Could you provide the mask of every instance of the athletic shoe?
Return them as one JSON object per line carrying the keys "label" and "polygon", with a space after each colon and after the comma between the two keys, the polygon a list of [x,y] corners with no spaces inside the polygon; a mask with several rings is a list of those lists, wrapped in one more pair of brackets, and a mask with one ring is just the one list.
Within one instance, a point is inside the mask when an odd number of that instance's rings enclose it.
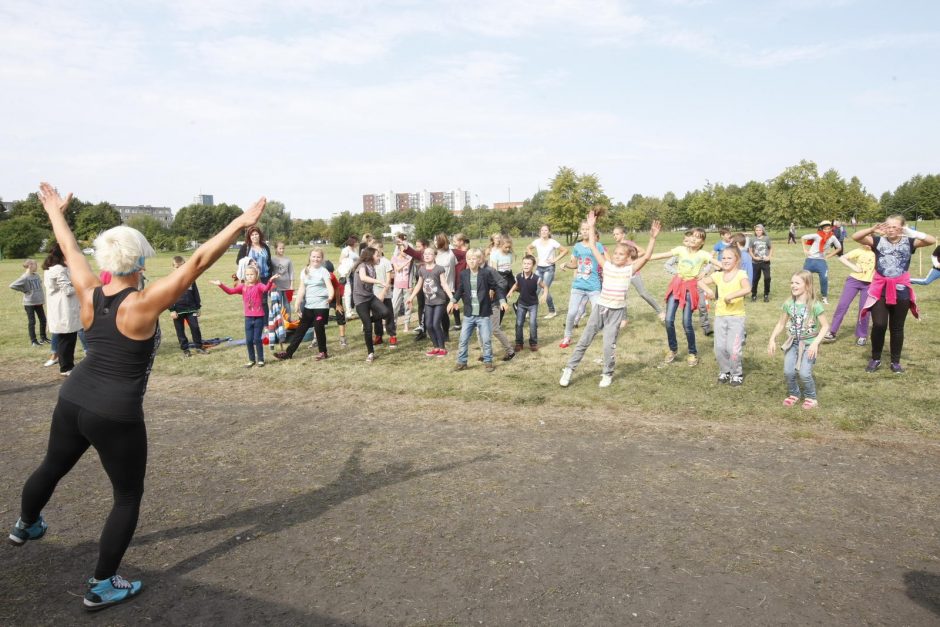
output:
{"label": "athletic shoe", "polygon": [[519,352],[523,350],[523,345],[521,344],[515,344],[514,348],[514,352]]}
{"label": "athletic shoe", "polygon": [[867,341],[865,337],[861,337],[856,340],[856,346],[862,347],[866,345]]}
{"label": "athletic shoe", "polygon": [[432,348],[426,352],[425,355],[431,357],[435,356],[439,353],[437,348]]}
{"label": "athletic shoe", "polygon": [[731,377],[730,373],[720,373],[718,377],[718,383],[723,384],[729,383],[731,381]]}
{"label": "athletic shoe", "polygon": [[769,301],[769,295],[767,294],[766,293],[763,297],[763,302],[768,303]]}
{"label": "athletic shoe", "polygon": [[392,335],[389,339],[389,348],[392,349],[397,348],[397,337]]}
{"label": "athletic shoe", "polygon": [[48,338],[44,337],[41,337],[39,341],[40,344],[50,344],[51,342]]}
{"label": "athletic shoe", "polygon": [[70,376],[71,370],[63,372],[61,372],[59,374],[66,377]]}
{"label": "athletic shoe", "polygon": [[755,302],[757,301],[757,297],[756,295],[752,295],[751,298],[751,302]]}
{"label": "athletic shoe", "polygon": [[257,365],[258,368],[261,368],[265,366],[265,362],[263,360],[259,360],[256,365]]}
{"label": "athletic shoe", "polygon": [[544,320],[548,320],[552,319],[557,316],[557,312],[550,312],[543,317]]}
{"label": "athletic shoe", "polygon": [[461,371],[466,370],[469,366],[465,363],[458,363],[453,370],[458,372]]}
{"label": "athletic shoe", "polygon": [[903,374],[904,370],[900,364],[901,363],[893,362],[890,365],[890,369],[892,373],[897,374]]}
{"label": "athletic shoe", "polygon": [[419,341],[423,340],[427,338],[427,336],[426,332],[422,329],[416,331],[415,340],[416,342]]}
{"label": "athletic shoe", "polygon": [[54,365],[58,363],[57,358],[51,358],[44,362],[43,367],[49,367]]}
{"label": "athletic shoe", "polygon": [[657,315],[658,318],[661,323],[665,324],[666,315],[666,311],[660,311]]}
{"label": "athletic shoe", "polygon": [[243,367],[246,368],[251,368],[256,365],[254,361],[246,363]]}
{"label": "athletic shoe", "polygon": [[866,368],[866,372],[873,373],[878,370],[881,365],[881,360],[871,359],[868,364]]}
{"label": "athletic shoe", "polygon": [[340,344],[341,348],[347,348],[348,346],[347,339],[346,341],[345,337],[341,337],[343,338],[340,338]]}
{"label": "athletic shoe", "polygon": [[559,381],[560,386],[566,387],[570,384],[570,380],[573,373],[573,371],[571,368],[565,367],[562,372],[561,377]]}
{"label": "athletic shoe", "polygon": [[824,343],[832,343],[836,341],[836,337],[833,333],[829,332],[828,333],[824,335],[823,340]]}
{"label": "athletic shoe", "polygon": [[665,364],[669,364],[675,361],[677,354],[676,352],[671,350],[667,350],[663,362]]}
{"label": "athletic shoe", "polygon": [[280,360],[285,360],[290,359],[290,358],[287,353],[288,352],[275,352],[274,355],[275,359]]}
{"label": "athletic shoe", "polygon": [[698,365],[699,361],[696,355],[689,355],[687,358],[687,362],[688,366],[693,367]]}
{"label": "athletic shoe", "polygon": [[496,369],[494,364],[490,363],[486,363],[484,366],[485,371],[489,373],[493,372]]}
{"label": "athletic shoe", "polygon": [[374,353],[369,353],[365,361],[370,364],[374,362],[375,357]]}
{"label": "athletic shoe", "polygon": [[188,357],[187,358],[192,356],[191,351],[188,349],[184,349],[183,352],[184,357]]}
{"label": "athletic shoe", "polygon": [[18,519],[9,535],[9,543],[15,546],[21,546],[30,540],[37,540],[43,537],[48,527],[41,514],[35,523],[28,526],[23,523],[22,519]]}
{"label": "athletic shoe", "polygon": [[559,344],[560,348],[564,349],[569,347],[571,342],[571,338],[565,336]]}
{"label": "athletic shoe", "polygon": [[325,352],[320,352],[315,358],[315,360],[320,361],[327,359],[328,359],[328,354]]}
{"label": "athletic shoe", "polygon": [[41,343],[37,341],[33,340],[30,345],[35,348],[36,347],[40,347],[41,345]]}
{"label": "athletic shoe", "polygon": [[539,348],[538,344],[533,344],[529,346],[531,352],[537,352]]}
{"label": "athletic shoe", "polygon": [[821,299],[823,304],[829,304],[828,299],[827,297],[824,297]]}
{"label": "athletic shoe", "polygon": [[376,345],[380,345],[384,343],[383,337],[381,336],[374,336],[373,340],[373,344]]}
{"label": "athletic shoe", "polygon": [[502,359],[502,361],[506,361],[507,362],[511,360],[515,357],[515,353],[513,352],[507,352]]}
{"label": "athletic shoe", "polygon": [[421,334],[425,333],[425,328],[424,330],[423,326],[418,326],[412,331],[417,334]]}
{"label": "athletic shoe", "polygon": [[710,327],[708,328],[703,328],[703,332],[705,336],[712,336],[714,332],[713,331]]}
{"label": "athletic shoe", "polygon": [[734,375],[730,377],[730,385],[735,387],[743,385],[744,378],[740,375]]}
{"label": "athletic shoe", "polygon": [[202,348],[198,348],[194,349],[197,354],[203,355],[207,355],[209,354],[208,351]]}
{"label": "athletic shoe", "polygon": [[610,386],[612,382],[612,375],[603,374],[600,379],[598,386],[600,388],[605,388]]}
{"label": "athletic shoe", "polygon": [[448,352],[445,348],[439,348],[441,349],[437,349],[437,356],[445,356],[449,353]]}
{"label": "athletic shoe", "polygon": [[115,575],[107,579],[99,581],[93,578],[88,580],[88,590],[84,597],[84,606],[86,610],[97,611],[123,602],[138,594],[142,588],[142,581],[129,582],[119,575]]}

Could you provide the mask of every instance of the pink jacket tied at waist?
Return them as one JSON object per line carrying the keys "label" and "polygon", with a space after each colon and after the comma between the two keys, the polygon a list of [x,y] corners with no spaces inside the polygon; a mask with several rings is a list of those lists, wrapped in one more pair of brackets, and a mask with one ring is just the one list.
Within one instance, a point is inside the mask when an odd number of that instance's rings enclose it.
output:
{"label": "pink jacket tied at waist", "polygon": [[894,306],[897,302],[897,285],[905,286],[909,292],[910,298],[910,311],[915,318],[919,320],[919,311],[917,306],[915,293],[911,285],[909,271],[897,277],[884,277],[876,271],[873,275],[872,280],[867,292],[867,296],[862,313],[863,317],[869,313],[872,306],[880,299],[883,293],[885,297],[886,304]]}

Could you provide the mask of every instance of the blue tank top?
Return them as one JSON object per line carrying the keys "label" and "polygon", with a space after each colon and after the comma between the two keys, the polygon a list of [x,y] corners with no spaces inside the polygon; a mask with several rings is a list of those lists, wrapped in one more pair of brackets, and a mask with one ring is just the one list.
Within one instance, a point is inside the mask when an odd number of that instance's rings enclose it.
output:
{"label": "blue tank top", "polygon": [[129,294],[138,290],[134,288],[127,288],[111,296],[104,295],[100,286],[93,293],[94,318],[90,327],[85,333],[88,346],[86,356],[76,367],[60,389],[60,397],[72,402],[96,414],[121,421],[132,421],[143,420],[142,403],[156,351],[160,343],[160,330],[158,325],[153,337],[145,340],[135,340],[127,337],[118,330],[116,323],[118,309]]}

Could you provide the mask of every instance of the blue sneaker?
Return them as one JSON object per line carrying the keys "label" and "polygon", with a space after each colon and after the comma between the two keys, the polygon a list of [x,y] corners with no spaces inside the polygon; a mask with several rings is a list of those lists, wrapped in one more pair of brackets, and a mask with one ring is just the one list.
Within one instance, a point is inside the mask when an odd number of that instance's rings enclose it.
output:
{"label": "blue sneaker", "polygon": [[21,519],[18,519],[9,536],[9,543],[15,546],[21,546],[30,540],[38,540],[44,535],[48,527],[41,514],[37,521],[28,527]]}
{"label": "blue sneaker", "polygon": [[84,597],[84,606],[86,610],[97,611],[123,602],[137,595],[142,590],[142,581],[129,582],[119,575],[115,575],[105,580],[88,579],[88,590]]}

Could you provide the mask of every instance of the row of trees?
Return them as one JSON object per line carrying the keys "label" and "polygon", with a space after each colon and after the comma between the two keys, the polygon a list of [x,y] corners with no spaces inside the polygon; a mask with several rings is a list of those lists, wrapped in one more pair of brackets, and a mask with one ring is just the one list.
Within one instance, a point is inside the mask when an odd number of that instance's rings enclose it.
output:
{"label": "row of trees", "polygon": [[[556,234],[571,241],[588,211],[598,207],[604,211],[598,225],[605,230],[618,223],[633,231],[645,230],[655,218],[667,228],[722,225],[746,229],[759,222],[779,229],[793,222],[804,227],[825,219],[875,221],[895,212],[911,219],[940,219],[940,175],[917,175],[878,199],[869,194],[856,176],[846,180],[833,168],[820,174],[814,161],[800,161],[766,182],[750,181],[742,185],[706,182],[703,188],[688,192],[681,198],[669,191],[661,197],[635,195],[626,202],[615,202],[607,196],[596,174],[579,174],[570,168],[561,166],[546,190],[540,190],[519,207],[504,211],[466,207],[459,217],[439,205],[422,212],[410,211],[385,214],[343,212],[329,221],[318,219],[292,219],[282,202],[270,200],[260,225],[269,241],[280,239],[290,242],[329,241],[341,247],[350,235],[389,233],[392,223],[414,223],[417,237],[430,238],[433,234],[463,232],[473,240],[484,240],[492,233],[534,236],[542,223],[548,223]],[[146,214],[133,217],[127,223],[142,232],[157,249],[182,250],[193,241],[205,241],[243,211],[239,206],[223,204],[212,206],[193,204],[178,210],[171,229]],[[0,249],[6,257],[21,257],[35,253],[50,235],[50,226],[36,194],[31,194],[27,199],[14,204],[11,210],[0,213]],[[119,212],[107,202],[92,204],[73,198],[65,216],[80,240],[91,240],[101,231],[121,223]]]}

